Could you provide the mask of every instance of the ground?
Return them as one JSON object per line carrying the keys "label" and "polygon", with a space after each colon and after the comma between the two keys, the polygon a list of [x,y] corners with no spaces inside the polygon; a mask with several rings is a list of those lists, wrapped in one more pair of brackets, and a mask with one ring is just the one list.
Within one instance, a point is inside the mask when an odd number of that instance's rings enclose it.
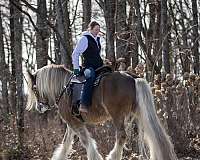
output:
{"label": "ground", "polygon": [[[47,116],[47,122],[42,115],[37,115],[34,113],[25,113],[25,132],[23,141],[25,146],[23,158],[19,159],[28,160],[46,160],[50,159],[51,155],[52,155],[53,151],[62,140],[63,135],[65,130],[64,125],[58,117],[57,114],[53,113]],[[1,128],[0,133],[0,143],[1,141],[0,150],[0,157],[5,157],[0,159],[5,160],[12,159],[10,160],[18,159],[16,150],[17,146],[16,144],[17,140],[17,131],[15,125],[15,121],[9,120],[11,121],[7,123],[3,122],[0,125]],[[111,122],[107,122],[103,124],[96,126],[88,126],[89,130],[93,136],[93,138],[97,141],[97,145],[99,150],[101,154],[105,157],[113,147],[115,138],[114,134],[115,132]],[[134,129],[128,131],[129,136],[127,145],[124,150],[123,160],[138,160],[137,147],[137,137],[136,133]],[[81,145],[77,137],[75,135],[75,141],[73,146],[73,150],[68,157],[72,160],[87,160],[86,155],[85,149]],[[190,157],[183,153],[177,155],[181,156],[178,160],[200,160],[200,153],[198,149],[200,149],[200,139],[197,138],[195,144],[197,149],[190,153]]]}

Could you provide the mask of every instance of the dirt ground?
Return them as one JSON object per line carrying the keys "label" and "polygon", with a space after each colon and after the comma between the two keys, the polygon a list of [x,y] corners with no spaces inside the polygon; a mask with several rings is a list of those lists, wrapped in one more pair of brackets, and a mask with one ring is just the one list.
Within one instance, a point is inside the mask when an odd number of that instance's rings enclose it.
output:
{"label": "dirt ground", "polygon": [[[17,131],[15,127],[15,122],[11,120],[7,123],[4,122],[0,123],[1,130],[0,131],[0,160],[35,160],[48,160],[52,155],[54,149],[61,143],[65,130],[64,125],[55,113],[50,114],[47,118],[48,120],[46,121],[43,116],[39,116],[32,113],[26,113],[25,124],[25,128],[23,143],[24,145],[23,158],[18,158],[16,149],[17,147]],[[98,149],[104,158],[108,155],[109,151],[113,148],[115,139],[115,132],[111,122],[107,122],[103,124],[96,126],[88,126],[89,130],[94,138],[97,142]],[[128,140],[125,149],[124,148],[123,160],[138,160],[137,145],[137,134],[133,126],[133,130],[128,130]],[[87,160],[86,155],[85,149],[81,145],[79,141],[78,137],[75,136],[74,144],[73,145],[73,149],[70,153],[68,158],[72,160]],[[200,150],[197,149],[188,154],[178,153],[179,159],[182,160],[200,160]],[[200,145],[200,141],[198,138],[196,144]]]}

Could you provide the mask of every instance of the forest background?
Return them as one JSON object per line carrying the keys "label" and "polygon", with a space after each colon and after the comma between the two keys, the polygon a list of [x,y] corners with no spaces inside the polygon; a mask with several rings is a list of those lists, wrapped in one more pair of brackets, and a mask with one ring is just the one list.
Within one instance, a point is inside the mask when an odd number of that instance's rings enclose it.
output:
{"label": "forest background", "polygon": [[[103,40],[102,49],[102,54],[106,63],[116,70],[127,70],[147,79],[151,85],[155,100],[157,112],[168,133],[171,137],[177,154],[180,159],[200,159],[200,75],[200,49],[199,45],[200,39],[200,1],[194,0],[78,0],[0,0],[0,112],[0,159],[6,160],[9,159],[41,159],[43,160],[51,158],[52,152],[61,141],[65,130],[65,126],[61,121],[55,109],[45,114],[40,114],[36,111],[30,112],[25,111],[26,101],[26,81],[24,77],[27,68],[33,72],[42,67],[48,64],[63,64],[72,70],[71,55],[74,47],[83,31],[87,29],[87,25],[91,20],[95,20],[99,22],[101,26],[101,35]],[[111,122],[107,122],[97,127],[89,126],[90,130],[97,141],[99,149],[105,156],[113,146],[114,138],[114,129]],[[123,159],[138,159],[137,134],[137,128],[133,122],[131,129],[127,130],[128,138],[126,148],[124,152]],[[85,159],[85,151],[80,145],[77,137],[73,147],[76,151],[72,152],[69,159]]]}

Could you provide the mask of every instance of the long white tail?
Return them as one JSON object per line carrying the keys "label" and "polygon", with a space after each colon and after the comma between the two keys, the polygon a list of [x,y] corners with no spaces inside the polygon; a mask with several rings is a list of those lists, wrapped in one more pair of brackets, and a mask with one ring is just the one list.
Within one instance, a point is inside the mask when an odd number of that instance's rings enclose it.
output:
{"label": "long white tail", "polygon": [[136,80],[135,78],[136,84],[136,96],[138,108],[138,114],[137,118],[138,122],[140,145],[139,143],[140,151],[144,157],[144,153],[147,153],[146,148],[144,145],[144,141],[145,141],[149,149],[150,156],[150,160],[177,160],[176,155],[174,151],[174,147],[170,141],[169,137],[162,126],[158,117],[156,113],[153,97],[150,86],[148,85],[147,81],[141,78],[137,78]]}

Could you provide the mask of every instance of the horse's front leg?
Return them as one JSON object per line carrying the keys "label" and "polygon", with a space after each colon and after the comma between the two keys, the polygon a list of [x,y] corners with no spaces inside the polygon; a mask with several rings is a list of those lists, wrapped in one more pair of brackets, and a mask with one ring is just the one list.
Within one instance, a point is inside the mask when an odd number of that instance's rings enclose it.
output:
{"label": "horse's front leg", "polygon": [[126,141],[126,134],[124,126],[124,122],[119,123],[121,122],[116,123],[114,122],[116,129],[116,141],[114,147],[107,157],[106,160],[120,160],[122,159],[123,149],[124,145]]}
{"label": "horse's front leg", "polygon": [[71,150],[74,137],[74,133],[72,129],[67,125],[66,131],[63,139],[61,144],[57,147],[53,154],[53,158],[52,156],[51,160],[65,160],[70,151]]}
{"label": "horse's front leg", "polygon": [[87,152],[87,156],[88,160],[103,160],[102,156],[99,153],[97,149],[96,143],[94,139],[92,138],[91,137],[91,136],[86,127],[83,127],[76,130],[77,135],[79,138],[82,144],[86,150]]}

